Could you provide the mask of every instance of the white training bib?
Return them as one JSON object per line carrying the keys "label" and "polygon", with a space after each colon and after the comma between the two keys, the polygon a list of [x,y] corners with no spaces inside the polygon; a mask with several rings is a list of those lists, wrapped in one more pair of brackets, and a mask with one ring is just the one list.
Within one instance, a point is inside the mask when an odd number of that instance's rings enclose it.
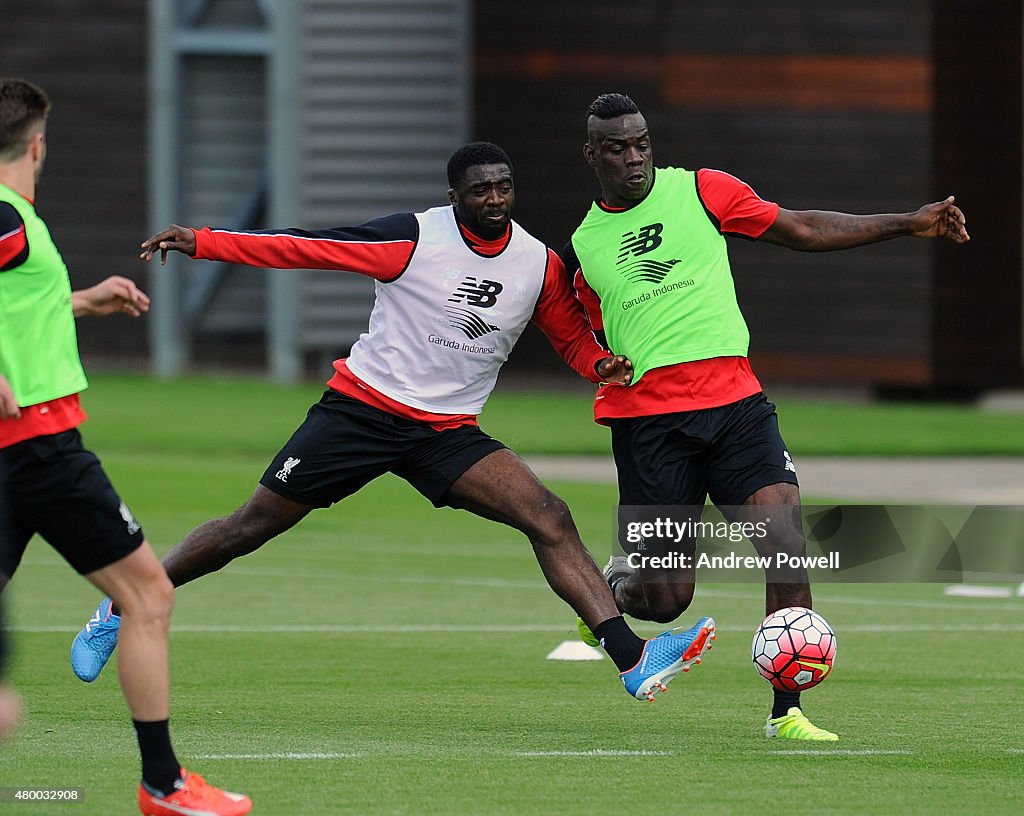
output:
{"label": "white training bib", "polygon": [[369,328],[353,346],[347,364],[353,374],[383,394],[409,407],[440,414],[479,414],[494,387],[500,368],[534,313],[544,282],[547,260],[547,247],[513,222],[510,242],[498,256],[484,257],[471,250],[464,240],[450,205],[416,214],[420,233],[408,268],[393,282],[375,282],[375,303],[369,318]]}

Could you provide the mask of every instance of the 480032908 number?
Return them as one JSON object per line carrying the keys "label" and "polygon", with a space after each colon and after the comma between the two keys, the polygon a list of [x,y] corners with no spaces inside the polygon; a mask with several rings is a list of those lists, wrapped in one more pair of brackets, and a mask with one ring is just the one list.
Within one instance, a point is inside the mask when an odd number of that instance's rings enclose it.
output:
{"label": "480032908 number", "polygon": [[51,788],[9,787],[0,789],[0,802],[39,801],[54,801],[79,802],[84,800],[84,791],[77,788]]}

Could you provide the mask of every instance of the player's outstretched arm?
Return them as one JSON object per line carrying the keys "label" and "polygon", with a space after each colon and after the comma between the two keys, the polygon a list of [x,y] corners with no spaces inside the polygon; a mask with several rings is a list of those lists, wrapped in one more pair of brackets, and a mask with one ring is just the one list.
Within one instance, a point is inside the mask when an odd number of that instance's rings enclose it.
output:
{"label": "player's outstretched arm", "polygon": [[148,262],[159,251],[162,264],[166,262],[168,252],[177,251],[194,258],[262,268],[289,269],[320,269],[358,273],[386,283],[396,279],[407,267],[418,240],[419,224],[413,213],[396,213],[353,226],[314,230],[295,228],[252,231],[213,227],[189,228],[173,225],[142,242],[140,258]]}
{"label": "player's outstretched arm", "polygon": [[196,236],[192,229],[175,225],[171,226],[147,239],[141,244],[142,252],[139,257],[145,261],[149,262],[158,250],[161,256],[161,265],[166,264],[168,251],[179,251],[193,258],[196,252]]}
{"label": "player's outstretched arm", "polygon": [[629,385],[633,375],[633,366],[629,358],[621,355],[607,357],[600,361],[595,368],[602,382]]}
{"label": "player's outstretched arm", "polygon": [[130,279],[115,275],[108,278],[92,287],[72,292],[72,304],[75,318],[87,315],[102,316],[121,313],[137,318],[149,310],[150,298]]}
{"label": "player's outstretched arm", "polygon": [[780,209],[776,220],[761,237],[771,243],[802,251],[826,251],[853,248],[902,236],[930,238],[941,237],[962,244],[970,240],[964,214],[954,203],[954,197],[950,196],[946,200],[926,205],[912,213],[865,215],[856,215],[826,211],[796,211]]}

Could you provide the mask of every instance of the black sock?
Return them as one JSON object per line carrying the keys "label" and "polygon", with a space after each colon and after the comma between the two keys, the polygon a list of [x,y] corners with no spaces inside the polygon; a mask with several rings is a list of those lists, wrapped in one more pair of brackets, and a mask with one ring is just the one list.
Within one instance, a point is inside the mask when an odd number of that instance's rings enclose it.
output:
{"label": "black sock", "polygon": [[594,634],[621,672],[631,669],[639,662],[643,651],[645,641],[634,633],[621,615],[604,621],[593,630]]}
{"label": "black sock", "polygon": [[776,718],[786,716],[790,707],[800,707],[800,692],[792,692],[775,689],[773,705],[771,717]]}
{"label": "black sock", "polygon": [[168,720],[149,722],[132,720],[136,731],[142,759],[142,779],[148,786],[165,794],[170,794],[175,788],[175,782],[180,778],[181,767],[174,753],[170,740]]}

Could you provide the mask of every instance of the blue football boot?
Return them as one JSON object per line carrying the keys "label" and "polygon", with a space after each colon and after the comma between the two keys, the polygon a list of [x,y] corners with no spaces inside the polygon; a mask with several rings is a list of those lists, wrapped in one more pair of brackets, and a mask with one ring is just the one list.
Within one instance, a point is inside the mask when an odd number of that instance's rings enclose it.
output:
{"label": "blue football boot", "polygon": [[710,649],[716,636],[714,619],[705,616],[687,630],[676,629],[667,631],[645,642],[641,657],[636,666],[620,674],[625,689],[638,700],[646,699],[653,702],[655,691],[667,691],[666,685],[681,672],[688,672],[692,666],[700,663],[703,654]]}
{"label": "blue football boot", "polygon": [[76,676],[86,682],[92,682],[97,678],[110,658],[116,646],[121,618],[112,612],[112,600],[105,597],[92,617],[74,639],[71,648],[70,656],[72,668]]}

